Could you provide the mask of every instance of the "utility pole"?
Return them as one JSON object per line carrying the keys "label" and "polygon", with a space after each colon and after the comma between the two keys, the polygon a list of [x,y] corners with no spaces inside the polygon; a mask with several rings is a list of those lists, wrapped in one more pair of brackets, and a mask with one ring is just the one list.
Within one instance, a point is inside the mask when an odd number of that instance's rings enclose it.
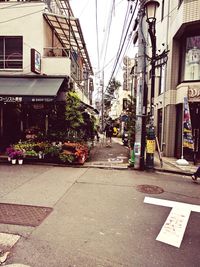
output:
{"label": "utility pole", "polygon": [[138,54],[137,73],[138,79],[136,105],[136,125],[135,148],[135,168],[139,169],[143,171],[145,168],[145,157],[146,135],[146,126],[147,104],[147,88],[145,79],[146,71],[146,43],[143,34],[143,19],[144,15],[143,2],[145,2],[141,0],[140,3],[140,8],[138,14],[138,19],[139,23],[138,28]]}
{"label": "utility pole", "polygon": [[104,71],[103,69],[102,74],[101,86],[102,88],[102,97],[101,102],[102,100],[101,114],[102,112],[101,117],[101,127],[103,132],[104,128]]}

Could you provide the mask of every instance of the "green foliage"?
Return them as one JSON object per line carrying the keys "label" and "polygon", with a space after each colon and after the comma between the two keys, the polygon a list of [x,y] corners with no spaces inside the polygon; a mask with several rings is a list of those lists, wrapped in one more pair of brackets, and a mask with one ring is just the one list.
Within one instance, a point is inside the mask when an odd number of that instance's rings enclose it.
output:
{"label": "green foliage", "polygon": [[135,134],[136,118],[136,98],[129,95],[128,106],[128,111],[127,113],[128,117],[127,126],[129,138],[130,147],[132,148],[134,147],[135,139]]}
{"label": "green foliage", "polygon": [[75,92],[68,92],[66,99],[65,118],[66,124],[67,122],[67,127],[68,129],[72,129],[78,131],[80,127],[84,124],[84,122],[81,110],[81,102],[78,96]]}
{"label": "green foliage", "polygon": [[48,156],[54,157],[58,157],[59,154],[61,150],[61,148],[57,146],[48,146],[50,147],[46,147],[45,151],[44,149],[44,154],[46,154]]}
{"label": "green foliage", "polygon": [[121,85],[121,83],[114,78],[110,81],[110,82],[107,88],[106,93],[104,99],[104,101],[105,109],[109,109],[111,106],[111,102],[114,98],[114,94],[116,90],[118,90]]}
{"label": "green foliage", "polygon": [[66,151],[63,151],[63,152],[59,154],[59,157],[62,162],[66,163],[70,163],[74,162],[75,158],[76,157],[72,154],[70,154]]}
{"label": "green foliage", "polygon": [[108,91],[107,89],[108,94],[113,95],[116,90],[121,86],[121,83],[114,78],[110,81],[108,88]]}
{"label": "green foliage", "polygon": [[35,151],[33,150],[29,150],[25,152],[25,156],[33,157],[37,157],[38,155],[39,154]]}

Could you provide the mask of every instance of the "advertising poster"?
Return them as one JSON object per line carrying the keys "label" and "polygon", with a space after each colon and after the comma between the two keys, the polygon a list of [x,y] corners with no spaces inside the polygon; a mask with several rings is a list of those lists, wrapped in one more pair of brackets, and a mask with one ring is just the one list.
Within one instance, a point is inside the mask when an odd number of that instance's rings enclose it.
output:
{"label": "advertising poster", "polygon": [[188,101],[188,98],[186,97],[184,97],[184,102],[183,113],[184,111],[183,118],[183,147],[185,148],[194,149],[194,145],[192,133],[192,129],[190,113]]}

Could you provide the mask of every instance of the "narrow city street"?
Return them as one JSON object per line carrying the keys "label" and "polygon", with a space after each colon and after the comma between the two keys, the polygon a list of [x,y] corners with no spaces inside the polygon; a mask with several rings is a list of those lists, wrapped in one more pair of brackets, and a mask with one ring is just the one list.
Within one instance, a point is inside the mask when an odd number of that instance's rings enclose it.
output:
{"label": "narrow city street", "polygon": [[[7,219],[2,207],[0,217],[0,246],[2,253],[6,251],[10,252],[4,266],[57,267],[79,267],[94,266],[114,267],[123,266],[136,267],[157,266],[161,267],[180,266],[184,267],[199,266],[200,258],[199,250],[200,244],[200,213],[192,211],[186,229],[180,248],[155,240],[159,233],[172,208],[144,203],[145,197],[182,202],[196,205],[200,205],[200,198],[199,193],[200,183],[194,184],[189,177],[172,174],[139,172],[134,170],[109,167],[108,166],[97,168],[87,166],[91,161],[81,168],[38,165],[18,165],[14,166],[1,164],[0,181],[0,205],[11,204],[7,210],[8,217],[10,207],[14,207],[11,213],[10,221],[6,223]],[[115,158],[124,152],[126,148],[119,144],[111,148],[103,147],[98,150],[98,158],[102,158],[103,153],[112,152],[109,158]],[[39,218],[39,211],[29,211],[33,208],[43,207],[46,212],[45,216]],[[21,209],[21,214],[17,210],[19,205]],[[144,190],[151,186],[151,191]],[[9,234],[5,238],[4,234]]]}

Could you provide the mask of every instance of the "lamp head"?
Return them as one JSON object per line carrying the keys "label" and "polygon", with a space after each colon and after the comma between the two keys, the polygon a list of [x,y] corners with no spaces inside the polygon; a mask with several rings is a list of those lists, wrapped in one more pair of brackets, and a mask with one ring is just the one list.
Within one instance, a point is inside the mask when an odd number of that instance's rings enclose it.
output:
{"label": "lamp head", "polygon": [[144,5],[144,6],[146,13],[147,18],[147,22],[150,23],[156,20],[156,11],[160,4],[159,3],[157,0],[147,0]]}

